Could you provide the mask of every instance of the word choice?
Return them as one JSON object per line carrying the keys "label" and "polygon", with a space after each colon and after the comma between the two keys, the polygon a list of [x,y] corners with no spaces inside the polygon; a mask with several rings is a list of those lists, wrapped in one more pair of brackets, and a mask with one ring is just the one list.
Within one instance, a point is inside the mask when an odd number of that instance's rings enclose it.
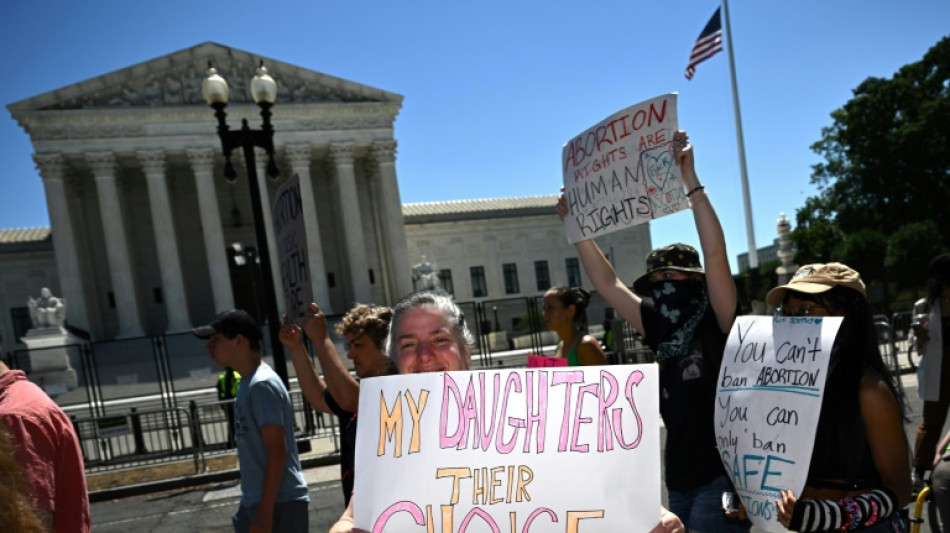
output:
{"label": "word choice", "polygon": [[[480,507],[474,507],[467,513],[457,528],[455,526],[454,505],[441,505],[441,528],[437,529],[432,505],[426,505],[424,509],[412,502],[400,501],[390,506],[378,517],[372,529],[372,533],[383,533],[389,521],[397,514],[408,513],[415,524],[422,527],[415,531],[430,533],[466,533],[471,526],[476,531],[485,531],[485,525],[494,533],[501,533],[501,526],[490,513]],[[509,512],[507,519],[510,533],[530,533],[535,522],[539,522],[537,529],[551,532],[548,522],[559,523],[559,516],[553,509],[540,507],[531,512],[524,520],[524,525],[518,529],[518,512]],[[604,517],[604,510],[572,510],[565,513],[563,532],[568,533],[581,533],[580,522],[586,519],[600,519]],[[408,533],[409,531],[402,520],[398,531]],[[501,524],[505,524],[506,520],[501,520]]]}

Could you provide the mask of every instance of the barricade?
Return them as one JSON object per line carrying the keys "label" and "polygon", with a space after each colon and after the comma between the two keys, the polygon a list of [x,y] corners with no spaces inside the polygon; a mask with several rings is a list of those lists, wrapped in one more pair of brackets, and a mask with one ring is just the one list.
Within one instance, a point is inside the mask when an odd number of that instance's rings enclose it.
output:
{"label": "barricade", "polygon": [[[191,460],[194,466],[194,473],[206,471],[208,457],[233,452],[236,446],[233,431],[233,400],[199,403],[192,400],[187,407],[144,409],[131,408],[126,414],[72,419],[80,441],[87,474]],[[339,427],[335,416],[317,412],[310,408],[298,390],[290,393],[293,406],[295,433],[300,451],[310,451],[310,439],[329,439],[319,447],[324,453],[333,454],[340,452]]]}

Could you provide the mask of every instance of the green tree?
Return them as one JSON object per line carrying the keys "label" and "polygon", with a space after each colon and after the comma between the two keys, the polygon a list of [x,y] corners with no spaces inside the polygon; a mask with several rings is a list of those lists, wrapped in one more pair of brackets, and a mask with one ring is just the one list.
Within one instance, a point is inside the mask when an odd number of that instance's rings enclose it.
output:
{"label": "green tree", "polygon": [[[807,199],[804,207],[797,212],[797,225],[792,235],[799,252],[798,263],[844,259],[827,255],[838,251],[857,252],[856,247],[848,248],[842,239],[863,229],[874,230],[887,237],[903,224],[940,217],[950,203],[950,57],[950,37],[945,37],[930,49],[921,60],[904,66],[890,79],[868,78],[855,89],[853,98],[832,114],[833,125],[822,129],[822,138],[811,148],[825,160],[813,166],[811,181],[819,190],[818,195]],[[883,256],[884,240],[878,242],[878,256]],[[941,244],[946,247],[949,235],[943,235]]]}
{"label": "green tree", "polygon": [[888,239],[884,264],[888,269],[891,278],[898,282],[900,287],[905,288],[918,286],[928,277],[928,266],[931,259],[946,250],[940,243],[943,239],[939,226],[932,220],[928,219],[923,221],[908,223],[896,229]]}
{"label": "green tree", "polygon": [[860,273],[864,281],[868,283],[875,279],[882,279],[884,275],[884,256],[883,251],[886,245],[886,236],[881,232],[872,228],[864,228],[849,234],[833,249],[833,260],[846,264]]}

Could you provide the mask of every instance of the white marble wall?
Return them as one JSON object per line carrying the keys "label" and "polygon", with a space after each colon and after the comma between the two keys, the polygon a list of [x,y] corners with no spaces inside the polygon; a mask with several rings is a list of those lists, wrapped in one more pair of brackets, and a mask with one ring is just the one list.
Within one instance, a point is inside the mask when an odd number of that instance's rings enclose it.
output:
{"label": "white marble wall", "polygon": [[[538,295],[534,261],[547,260],[551,285],[564,285],[568,283],[565,259],[578,256],[574,247],[568,243],[560,220],[555,214],[545,215],[418,224],[409,223],[405,226],[411,264],[419,263],[424,254],[439,270],[451,268],[456,300],[465,301]],[[614,252],[613,262],[621,279],[630,284],[645,271],[645,257],[651,248],[648,225],[642,225],[599,238],[598,243],[605,253]],[[473,298],[470,271],[471,266],[484,266],[489,295],[485,298]],[[506,294],[502,266],[506,263],[516,263],[520,294]],[[581,273],[585,288],[592,287],[581,266]]]}

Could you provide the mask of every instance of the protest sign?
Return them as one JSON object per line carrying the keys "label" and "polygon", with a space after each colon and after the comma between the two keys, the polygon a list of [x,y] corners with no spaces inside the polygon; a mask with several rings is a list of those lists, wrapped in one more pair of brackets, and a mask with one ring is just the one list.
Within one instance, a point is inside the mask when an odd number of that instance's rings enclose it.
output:
{"label": "protest sign", "polygon": [[807,477],[827,374],[830,352],[842,319],[838,317],[787,317],[739,316],[730,332],[724,353],[717,388],[715,426],[718,447],[725,467],[754,525],[766,531],[781,532],[787,531],[779,522],[775,500],[780,499],[779,490],[790,490],[799,497]]}
{"label": "protest sign", "polygon": [[511,531],[536,533],[650,531],[659,521],[660,500],[659,405],[658,371],[655,364],[601,367],[492,370],[405,375],[366,379],[361,382],[354,504],[356,526],[371,532],[472,533]]}
{"label": "protest sign", "polygon": [[680,168],[673,163],[672,138],[678,127],[677,93],[670,93],[637,104],[615,113],[567,142],[562,150],[562,164],[565,196],[569,210],[565,222],[569,243],[593,238],[685,209],[689,206],[683,188]]}
{"label": "protest sign", "polygon": [[272,210],[275,235],[280,263],[283,296],[285,301],[287,315],[291,321],[299,324],[305,315],[307,307],[313,300],[313,290],[308,262],[308,256],[299,179],[299,175],[295,174],[279,188],[275,197]]}
{"label": "protest sign", "polygon": [[539,355],[528,354],[527,368],[552,367],[564,367],[568,366],[567,358]]}

